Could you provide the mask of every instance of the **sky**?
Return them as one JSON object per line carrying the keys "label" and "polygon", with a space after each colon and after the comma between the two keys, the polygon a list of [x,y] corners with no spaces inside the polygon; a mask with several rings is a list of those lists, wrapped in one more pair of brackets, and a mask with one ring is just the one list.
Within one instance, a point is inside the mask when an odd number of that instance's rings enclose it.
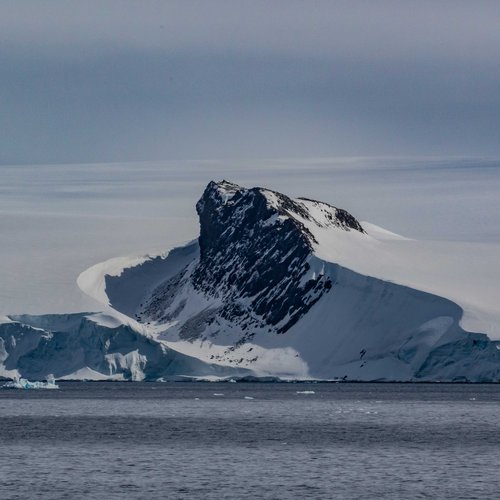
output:
{"label": "sky", "polygon": [[265,0],[137,1],[1,0],[0,11],[0,165],[153,161],[184,159],[229,159],[415,155],[500,157],[500,1],[381,0],[377,1]]}

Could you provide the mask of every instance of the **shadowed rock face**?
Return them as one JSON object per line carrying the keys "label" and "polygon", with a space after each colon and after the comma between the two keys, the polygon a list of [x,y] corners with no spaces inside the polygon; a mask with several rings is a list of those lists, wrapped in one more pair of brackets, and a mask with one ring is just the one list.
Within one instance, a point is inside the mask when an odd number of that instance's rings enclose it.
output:
{"label": "shadowed rock face", "polygon": [[200,295],[208,302],[205,308],[184,320],[179,332],[181,339],[192,340],[200,336],[207,325],[217,325],[226,320],[247,335],[261,328],[283,334],[302,317],[333,286],[330,277],[321,272],[313,272],[310,265],[315,238],[307,226],[311,224],[321,227],[333,226],[346,231],[364,231],[357,220],[346,212],[324,203],[308,200],[294,200],[280,193],[262,188],[247,189],[226,181],[209,183],[196,206],[200,221],[199,256],[193,264],[184,268],[167,281],[160,283],[144,302],[136,315],[139,321],[153,321],[163,323],[184,318],[184,309],[192,299],[191,290]]}
{"label": "shadowed rock face", "polygon": [[[322,275],[308,276],[310,255],[314,238],[302,221],[313,220],[306,204],[276,192],[260,188],[247,189],[225,181],[218,183],[210,182],[196,206],[200,221],[200,260],[192,276],[193,285],[198,290],[211,295],[223,298],[222,317],[232,320],[239,316],[246,316],[250,312],[265,324],[275,327],[279,333],[284,333],[320,299],[332,286],[330,279]],[[364,231],[356,219],[346,212],[322,203],[324,208],[327,222],[347,230]]]}

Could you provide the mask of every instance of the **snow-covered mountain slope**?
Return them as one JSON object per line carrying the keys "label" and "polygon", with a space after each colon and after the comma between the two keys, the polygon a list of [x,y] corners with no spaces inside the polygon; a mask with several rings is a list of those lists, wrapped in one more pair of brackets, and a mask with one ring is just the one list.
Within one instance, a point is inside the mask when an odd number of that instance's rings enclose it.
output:
{"label": "snow-covered mountain slope", "polygon": [[245,371],[207,364],[200,360],[174,351],[157,341],[118,319],[116,315],[79,313],[36,316],[24,315],[3,318],[0,322],[0,376],[11,378],[22,377],[37,380],[44,380],[50,373],[59,379],[118,380],[154,380],[160,378],[171,379],[181,377],[223,377],[229,375],[246,375]]}
{"label": "snow-covered mountain slope", "polygon": [[79,284],[84,291],[141,324],[161,343],[185,354],[223,366],[251,369],[255,374],[297,378],[342,378],[364,380],[500,380],[500,354],[494,339],[500,336],[499,268],[495,248],[490,246],[465,246],[409,240],[367,223],[361,224],[347,212],[324,203],[307,199],[294,199],[264,188],[247,189],[222,180],[208,185],[197,205],[200,222],[200,239],[165,255],[128,261],[115,259],[91,268],[80,276]]}

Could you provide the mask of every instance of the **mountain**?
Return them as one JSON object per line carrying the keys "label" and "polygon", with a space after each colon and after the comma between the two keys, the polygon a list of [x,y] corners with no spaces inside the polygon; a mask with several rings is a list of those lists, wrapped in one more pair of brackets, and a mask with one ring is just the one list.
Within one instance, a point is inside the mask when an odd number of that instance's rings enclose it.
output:
{"label": "mountain", "polygon": [[0,316],[0,377],[22,377],[41,380],[52,374],[57,378],[78,379],[144,380],[197,378],[276,377],[291,379],[325,379],[409,381],[500,381],[500,310],[498,254],[488,246],[412,240],[359,220],[346,211],[323,202],[302,198],[294,199],[270,189],[242,187],[226,181],[209,183],[196,206],[200,224],[200,238],[162,255],[112,259],[94,266],[78,276],[78,286],[103,305],[103,313]]}
{"label": "mountain", "polygon": [[245,188],[226,181],[209,183],[196,207],[200,222],[199,239],[164,255],[134,259],[115,259],[95,266],[78,277],[83,290],[128,318],[136,328],[144,328],[148,335],[163,346],[211,365],[249,371],[258,376],[359,380],[447,380],[500,381],[500,354],[495,340],[500,324],[500,305],[496,275],[490,271],[497,258],[484,248],[475,247],[476,260],[471,260],[470,249],[464,246],[410,240],[368,223],[361,223],[348,212],[325,203],[304,198],[295,199],[265,188]]}

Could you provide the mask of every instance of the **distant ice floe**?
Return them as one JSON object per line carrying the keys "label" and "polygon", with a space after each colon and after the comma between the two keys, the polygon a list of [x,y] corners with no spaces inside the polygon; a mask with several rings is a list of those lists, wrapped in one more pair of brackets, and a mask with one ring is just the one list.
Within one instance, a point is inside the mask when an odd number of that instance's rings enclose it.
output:
{"label": "distant ice floe", "polygon": [[10,382],[6,382],[2,387],[4,389],[59,389],[59,386],[55,382],[54,376],[49,376],[46,382],[38,381],[34,381],[32,382],[24,378],[18,378]]}

